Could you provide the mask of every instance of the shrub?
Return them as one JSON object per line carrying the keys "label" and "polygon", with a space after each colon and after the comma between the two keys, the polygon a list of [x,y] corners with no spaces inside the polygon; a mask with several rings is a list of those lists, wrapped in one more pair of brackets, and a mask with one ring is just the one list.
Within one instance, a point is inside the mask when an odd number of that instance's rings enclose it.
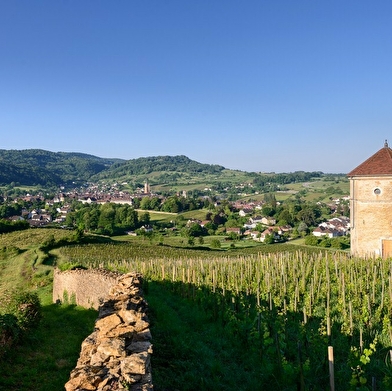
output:
{"label": "shrub", "polygon": [[313,246],[317,246],[319,244],[320,240],[320,239],[312,234],[307,236],[306,236],[305,240],[305,244],[308,245]]}
{"label": "shrub", "polygon": [[41,306],[37,294],[33,293],[16,291],[12,291],[2,295],[0,307],[0,358],[13,345],[21,338],[22,334],[26,332],[31,328],[37,325],[41,318]]}
{"label": "shrub", "polygon": [[17,318],[13,315],[9,314],[0,315],[0,358],[18,339],[21,332],[20,328],[18,325]]}
{"label": "shrub", "polygon": [[211,248],[217,249],[221,248],[221,243],[219,239],[216,238],[212,240],[211,243]]}
{"label": "shrub", "polygon": [[37,325],[42,317],[41,306],[37,293],[27,292],[14,292],[5,298],[3,302],[2,309],[3,314],[8,314],[12,315],[17,319],[17,323],[21,330],[26,330],[31,328]]}

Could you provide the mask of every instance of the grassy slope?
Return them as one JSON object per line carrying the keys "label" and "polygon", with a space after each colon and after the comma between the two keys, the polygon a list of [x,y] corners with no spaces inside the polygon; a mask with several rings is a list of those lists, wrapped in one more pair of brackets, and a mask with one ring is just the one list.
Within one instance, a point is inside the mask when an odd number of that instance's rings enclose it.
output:
{"label": "grassy slope", "polygon": [[39,247],[52,234],[57,240],[70,235],[69,231],[51,230],[27,230],[1,236],[1,246],[10,249],[17,247],[20,251],[19,255],[14,250],[2,252],[0,258],[0,296],[2,290],[23,289],[37,292],[43,306],[43,318],[39,326],[28,335],[5,356],[0,366],[0,390],[25,391],[50,391],[63,390],[70,372],[74,367],[79,354],[81,342],[91,332],[98,312],[70,305],[59,306],[52,304],[52,272],[51,261]]}
{"label": "grassy slope", "polygon": [[[16,286],[35,291],[39,294],[43,308],[43,318],[39,326],[17,346],[5,356],[0,366],[0,390],[25,391],[29,390],[42,391],[54,391],[62,389],[76,363],[80,350],[81,341],[92,331],[97,312],[70,305],[56,305],[51,302],[53,256],[61,254],[56,249],[47,254],[42,249],[41,244],[53,236],[57,241],[73,234],[68,231],[45,229],[37,229],[6,234],[1,237],[1,245],[8,250],[0,258],[0,291]],[[169,290],[155,283],[151,285],[146,295],[151,311],[151,329],[154,340],[153,371],[155,390],[194,389],[196,384],[205,389],[215,389],[217,383],[221,385],[221,390],[240,389],[234,383],[242,383],[243,370],[234,376],[237,367],[241,365],[239,350],[226,338],[223,328],[212,322],[204,310],[181,298]],[[149,241],[142,240],[143,247],[149,246]],[[123,239],[134,240],[125,236]],[[154,244],[152,249],[158,248]],[[243,384],[249,384],[249,380]]]}
{"label": "grassy slope", "polygon": [[94,323],[98,312],[70,305],[60,306],[53,304],[45,304],[43,308],[43,318],[38,328],[30,334],[17,346],[7,354],[0,366],[0,390],[17,391],[59,391],[64,389],[64,384],[68,381],[70,372],[75,366],[83,339],[92,332]]}

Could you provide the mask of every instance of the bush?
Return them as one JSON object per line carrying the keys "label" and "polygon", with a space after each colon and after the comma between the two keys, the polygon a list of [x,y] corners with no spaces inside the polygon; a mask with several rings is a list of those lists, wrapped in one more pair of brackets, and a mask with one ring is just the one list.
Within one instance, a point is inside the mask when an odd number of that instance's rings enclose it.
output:
{"label": "bush", "polygon": [[216,239],[212,239],[211,244],[211,248],[217,249],[221,248],[221,244],[220,240],[215,238]]}
{"label": "bush", "polygon": [[9,314],[0,315],[0,357],[18,340],[21,330],[18,325],[17,318],[13,315]]}
{"label": "bush", "polygon": [[18,325],[21,330],[26,330],[36,326],[39,322],[42,316],[41,305],[37,294],[30,292],[25,292],[17,291],[10,294],[3,298],[2,303],[0,310],[3,315],[7,314],[15,317]]}
{"label": "bush", "polygon": [[312,234],[307,236],[306,236],[305,240],[305,244],[308,245],[313,246],[317,246],[319,244],[320,240],[320,239]]}
{"label": "bush", "polygon": [[34,293],[14,291],[3,295],[1,299],[0,310],[0,357],[16,343],[18,342],[22,335],[30,329],[38,324],[42,316],[41,311],[41,305],[38,296]]}

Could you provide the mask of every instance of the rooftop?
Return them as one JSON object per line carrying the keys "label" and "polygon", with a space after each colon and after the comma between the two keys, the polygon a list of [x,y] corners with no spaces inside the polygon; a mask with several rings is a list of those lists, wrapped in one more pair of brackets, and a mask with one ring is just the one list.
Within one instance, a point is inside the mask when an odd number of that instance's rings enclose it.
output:
{"label": "rooftop", "polygon": [[366,160],[347,174],[349,177],[354,176],[381,175],[392,175],[392,149],[388,145],[387,140],[386,140],[383,147],[373,155]]}

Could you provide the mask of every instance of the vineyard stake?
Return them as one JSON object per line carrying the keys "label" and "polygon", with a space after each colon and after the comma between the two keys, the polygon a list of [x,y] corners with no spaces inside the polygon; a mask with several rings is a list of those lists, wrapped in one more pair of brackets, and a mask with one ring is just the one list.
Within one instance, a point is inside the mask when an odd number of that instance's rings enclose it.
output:
{"label": "vineyard stake", "polygon": [[334,371],[334,359],[333,346],[328,346],[328,358],[329,366],[330,384],[330,389],[331,391],[335,391]]}

